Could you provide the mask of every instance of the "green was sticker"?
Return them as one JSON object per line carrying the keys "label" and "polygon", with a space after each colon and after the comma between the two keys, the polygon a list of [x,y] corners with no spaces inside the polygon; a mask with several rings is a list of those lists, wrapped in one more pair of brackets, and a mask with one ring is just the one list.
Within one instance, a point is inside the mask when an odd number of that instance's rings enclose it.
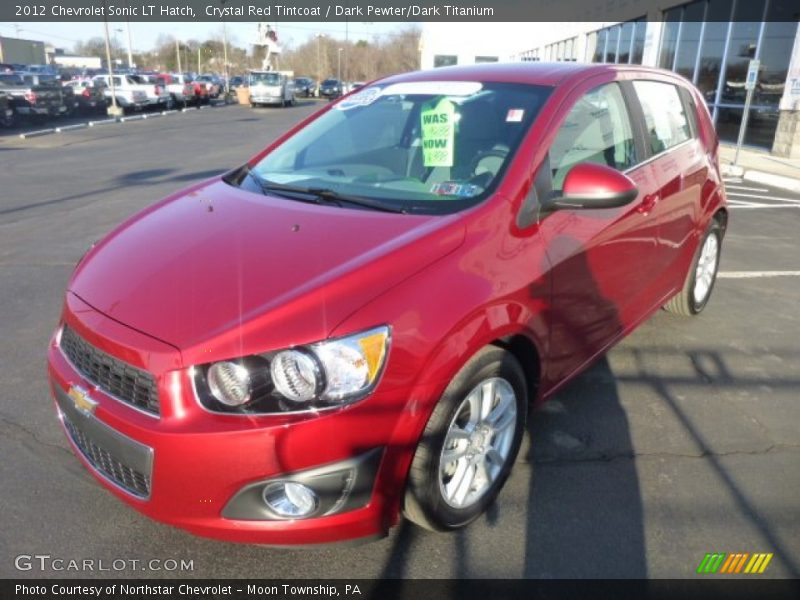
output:
{"label": "green was sticker", "polygon": [[423,163],[425,167],[452,167],[454,162],[455,108],[453,103],[446,98],[442,98],[436,105],[426,105],[421,112],[421,125],[423,156]]}

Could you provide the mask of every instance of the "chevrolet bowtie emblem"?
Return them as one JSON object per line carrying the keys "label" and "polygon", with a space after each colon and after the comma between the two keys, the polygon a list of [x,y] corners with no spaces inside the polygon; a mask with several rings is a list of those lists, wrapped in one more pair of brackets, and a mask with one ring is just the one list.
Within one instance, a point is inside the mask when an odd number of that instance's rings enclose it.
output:
{"label": "chevrolet bowtie emblem", "polygon": [[74,385],[69,388],[68,394],[77,409],[85,415],[90,415],[94,413],[98,403],[90,397],[88,391],[78,385]]}

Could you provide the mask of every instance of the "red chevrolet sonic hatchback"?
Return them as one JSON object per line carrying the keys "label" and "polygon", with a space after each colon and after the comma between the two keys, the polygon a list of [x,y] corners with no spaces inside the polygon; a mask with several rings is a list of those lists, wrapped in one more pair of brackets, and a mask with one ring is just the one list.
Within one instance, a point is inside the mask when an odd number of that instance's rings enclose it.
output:
{"label": "red chevrolet sonic hatchback", "polygon": [[444,531],[468,525],[495,499],[515,462],[530,406],[542,402],[661,307],[688,316],[705,307],[714,284],[727,217],[717,155],[718,142],[703,99],[688,82],[671,73],[630,66],[515,64],[448,68],[384,78],[319,110],[240,168],[170,196],[120,225],[86,254],[69,282],[63,315],[49,349],[49,371],[58,414],[74,450],[97,480],[115,495],[146,515],[201,535],[251,543],[304,544],[383,535],[402,515],[427,528]]}

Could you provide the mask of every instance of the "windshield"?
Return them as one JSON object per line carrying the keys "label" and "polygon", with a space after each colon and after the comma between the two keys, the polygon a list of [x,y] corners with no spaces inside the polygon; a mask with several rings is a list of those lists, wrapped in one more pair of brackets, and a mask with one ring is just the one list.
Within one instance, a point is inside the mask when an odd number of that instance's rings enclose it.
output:
{"label": "windshield", "polygon": [[381,86],[370,86],[347,98],[280,145],[250,169],[249,176],[242,181],[243,186],[255,192],[270,184],[330,190],[338,194],[373,199],[415,212],[437,213],[452,212],[474,204],[486,196],[498,181],[524,135],[550,92],[550,88],[519,84],[467,82],[412,82]]}
{"label": "windshield", "polygon": [[280,85],[281,81],[281,77],[279,73],[251,73],[250,78],[251,84],[279,85]]}
{"label": "windshield", "polygon": [[324,81],[322,85],[327,86],[333,86],[338,84],[339,83],[338,80],[332,79],[328,79]]}

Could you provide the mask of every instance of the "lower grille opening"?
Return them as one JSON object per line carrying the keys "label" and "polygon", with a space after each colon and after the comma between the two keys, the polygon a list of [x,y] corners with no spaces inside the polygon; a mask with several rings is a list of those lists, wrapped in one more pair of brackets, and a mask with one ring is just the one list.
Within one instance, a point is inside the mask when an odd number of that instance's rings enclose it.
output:
{"label": "lower grille opening", "polygon": [[145,499],[150,496],[151,481],[150,476],[127,466],[110,452],[95,442],[70,420],[66,415],[62,413],[63,421],[71,439],[94,468],[109,480],[133,495]]}

